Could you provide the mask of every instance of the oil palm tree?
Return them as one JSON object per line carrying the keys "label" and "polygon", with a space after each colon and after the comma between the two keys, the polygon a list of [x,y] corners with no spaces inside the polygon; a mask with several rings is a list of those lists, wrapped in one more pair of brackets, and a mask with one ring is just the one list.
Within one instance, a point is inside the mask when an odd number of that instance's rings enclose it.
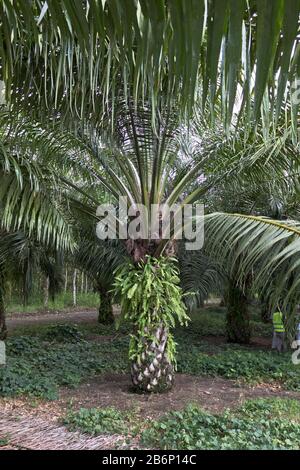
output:
{"label": "oil palm tree", "polygon": [[183,243],[178,250],[178,256],[180,275],[180,282],[184,294],[187,294],[184,300],[188,308],[188,311],[191,312],[196,308],[202,307],[210,294],[223,295],[224,287],[226,280],[226,274],[222,265],[215,261],[205,250],[189,251],[185,250]]}
{"label": "oil palm tree", "polygon": [[49,245],[43,245],[31,236],[31,238],[22,231],[12,232],[7,232],[2,230],[0,236],[0,247],[1,283],[0,287],[2,296],[1,311],[0,316],[2,325],[6,335],[5,318],[5,311],[6,287],[9,282],[20,287],[22,293],[23,305],[27,305],[29,296],[32,292],[34,281],[34,273],[39,272],[47,282],[47,296],[54,300],[55,295],[59,292],[62,285],[62,253]]}
{"label": "oil palm tree", "polygon": [[[298,151],[291,144],[291,138],[282,139],[282,136],[266,141],[251,136],[245,146],[245,135],[236,135],[231,138],[223,138],[220,129],[206,134],[196,125],[191,124],[188,130],[177,121],[162,113],[154,120],[160,125],[153,131],[150,110],[144,107],[138,113],[131,107],[119,116],[113,140],[95,129],[87,128],[86,133],[81,136],[86,145],[84,153],[76,157],[90,167],[93,175],[112,197],[126,196],[130,204],[144,203],[149,209],[152,204],[180,203],[183,207],[186,203],[208,199],[219,183],[240,184],[243,175],[247,174],[250,180],[270,174],[279,181],[285,173],[298,165]],[[132,261],[117,271],[115,284],[116,296],[122,305],[124,313],[134,324],[130,354],[132,362],[132,377],[134,385],[143,390],[157,390],[170,387],[173,381],[173,364],[174,352],[170,330],[174,324],[174,317],[179,311],[179,320],[186,321],[185,310],[182,300],[182,292],[178,287],[180,277],[174,268],[173,260],[176,255],[176,245],[171,234],[171,241],[161,236],[154,240],[150,238],[134,240],[128,239],[124,242]],[[206,218],[206,245],[214,251],[216,237],[218,241],[218,253],[225,255],[230,246],[225,244],[226,237],[222,229],[222,241],[212,229],[218,217],[224,224],[235,223],[237,215],[216,213]],[[254,227],[257,232],[270,235],[269,244],[275,243],[272,221],[264,218],[256,218]],[[250,264],[244,269],[241,255],[241,264],[235,276],[235,292],[239,289],[243,296],[243,289],[239,288],[254,267]],[[244,241],[241,221],[241,231],[234,229],[232,235],[238,241],[247,242],[247,229]],[[238,262],[227,255],[227,267],[231,276]],[[168,279],[168,268],[171,274],[173,289],[169,292],[163,284],[163,279]],[[267,246],[261,244],[259,254],[268,253],[270,263],[272,258]],[[286,222],[282,226],[283,233],[288,234],[288,226]],[[253,262],[257,269],[264,269],[260,264]],[[277,278],[281,272],[276,271]],[[160,302],[163,297],[166,303]]]}
{"label": "oil palm tree", "polygon": [[[51,167],[37,161],[38,154],[30,147],[30,138],[22,147],[18,145],[24,138],[20,133],[17,140],[9,128],[0,121],[0,176],[1,180],[0,195],[0,213],[1,227],[6,230],[14,231],[21,229],[29,235],[34,234],[36,240],[42,243],[66,249],[71,247],[74,242],[72,238],[72,230],[67,212],[64,208],[62,186]],[[6,113],[1,114],[1,119],[5,119]]]}

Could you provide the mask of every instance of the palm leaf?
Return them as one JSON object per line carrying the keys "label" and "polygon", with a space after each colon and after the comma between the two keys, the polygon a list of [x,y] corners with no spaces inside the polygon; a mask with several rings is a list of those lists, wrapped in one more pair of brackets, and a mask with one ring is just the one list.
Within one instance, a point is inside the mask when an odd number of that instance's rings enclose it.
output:
{"label": "palm leaf", "polygon": [[[249,274],[255,273],[252,290],[267,293],[271,297],[273,306],[280,302],[289,314],[293,314],[300,297],[300,264],[299,260],[300,240],[300,223],[296,221],[283,221],[273,220],[266,217],[236,214],[213,213],[205,217],[205,246],[216,259],[222,260],[230,274],[238,272],[238,282],[243,283]],[[276,279],[276,289],[274,289],[274,279]]]}
{"label": "palm leaf", "polygon": [[194,308],[201,306],[211,293],[218,294],[222,293],[225,276],[224,271],[221,266],[201,250],[194,252],[181,249],[178,255],[179,259],[180,275],[181,285],[184,293],[189,295],[185,296],[185,301],[190,311]]}
{"label": "palm leaf", "polygon": [[[3,0],[0,5],[0,44],[1,74],[6,86],[7,100],[31,107],[32,111],[38,112],[37,99],[41,110],[56,108],[56,112],[63,113],[65,119],[68,112],[83,117],[92,113],[93,119],[100,121],[109,104],[120,94],[133,97],[135,103],[146,98],[157,110],[160,93],[164,92],[169,104],[174,96],[180,104],[180,110],[192,110],[200,85],[203,90],[203,110],[209,95],[212,109],[221,92],[226,122],[231,120],[238,82],[244,92],[242,109],[247,112],[254,96],[253,118],[258,118],[265,91],[279,112],[285,91],[289,91],[296,74],[292,70],[298,31],[300,5],[298,0],[251,1],[191,0],[166,1],[140,0],[112,1],[82,0],[20,1]],[[253,96],[249,93],[250,81],[249,76],[250,68],[254,71],[255,77]],[[242,37],[248,48],[248,60],[243,60]],[[280,72],[279,81],[272,79]]]}

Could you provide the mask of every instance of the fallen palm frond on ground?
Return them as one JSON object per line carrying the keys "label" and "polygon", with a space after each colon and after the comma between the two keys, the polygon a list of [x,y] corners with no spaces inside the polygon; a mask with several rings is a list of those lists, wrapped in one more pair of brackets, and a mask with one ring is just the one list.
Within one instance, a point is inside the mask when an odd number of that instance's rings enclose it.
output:
{"label": "fallen palm frond on ground", "polygon": [[105,435],[94,437],[90,437],[84,434],[77,432],[69,432],[64,427],[48,421],[39,417],[31,417],[25,416],[21,417],[11,414],[0,412],[0,440],[3,439],[12,447],[34,450],[89,450],[110,449],[122,444],[123,437],[118,435]]}

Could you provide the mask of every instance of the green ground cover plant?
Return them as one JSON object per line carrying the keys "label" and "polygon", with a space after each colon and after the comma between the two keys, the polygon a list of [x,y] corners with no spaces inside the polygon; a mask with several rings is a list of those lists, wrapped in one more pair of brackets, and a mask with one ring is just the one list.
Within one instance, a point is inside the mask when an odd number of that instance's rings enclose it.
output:
{"label": "green ground cover plant", "polygon": [[151,423],[142,433],[141,443],[151,448],[166,449],[193,449],[222,450],[265,450],[300,449],[300,429],[294,413],[299,413],[300,405],[298,401],[282,400],[270,401],[261,399],[257,401],[248,401],[237,411],[226,411],[220,415],[216,415],[206,412],[195,406],[191,405],[187,407],[182,411],[168,413],[159,420]]}
{"label": "green ground cover plant", "polygon": [[79,431],[94,436],[105,433],[110,434],[121,434],[127,437],[137,436],[140,440],[140,445],[156,449],[188,449],[225,450],[230,449],[267,450],[300,449],[300,431],[299,427],[300,413],[300,402],[292,399],[268,398],[248,399],[236,409],[226,410],[220,414],[212,414],[192,404],[179,411],[167,413],[157,420],[145,419],[136,415],[130,410],[120,411],[113,407],[99,408],[84,408],[68,411],[62,421],[70,431]]}
{"label": "green ground cover plant", "polygon": [[[119,338],[113,342],[90,343],[81,340],[77,342],[51,343],[42,341],[37,337],[22,337],[9,339],[7,346],[8,359],[6,367],[0,369],[0,396],[12,396],[23,394],[49,399],[56,399],[58,395],[58,387],[63,386],[73,387],[90,376],[110,371],[123,372],[127,371],[126,347],[128,346],[128,338]],[[125,352],[120,356],[120,350]]]}
{"label": "green ground cover plant", "polygon": [[106,433],[111,434],[127,434],[129,429],[130,420],[132,419],[132,414],[128,412],[122,412],[113,407],[107,407],[102,409],[98,408],[82,408],[77,411],[69,411],[63,420],[63,424],[65,424],[70,431],[80,431],[94,436]]}
{"label": "green ground cover plant", "polygon": [[83,335],[76,325],[72,324],[60,324],[54,325],[48,327],[45,333],[44,337],[46,341],[55,342],[70,342],[74,343],[79,342],[83,340]]}
{"label": "green ground cover plant", "polygon": [[[241,379],[249,383],[270,382],[278,381],[283,387],[290,390],[300,390],[300,367],[293,364],[291,360],[290,353],[279,355],[271,351],[249,350],[245,348],[235,346],[227,345],[222,349],[221,347],[214,347],[209,344],[204,344],[200,346],[181,344],[178,349],[178,371],[184,373],[189,373],[195,375],[221,376],[230,379]],[[209,352],[203,352],[203,347],[206,347]]]}

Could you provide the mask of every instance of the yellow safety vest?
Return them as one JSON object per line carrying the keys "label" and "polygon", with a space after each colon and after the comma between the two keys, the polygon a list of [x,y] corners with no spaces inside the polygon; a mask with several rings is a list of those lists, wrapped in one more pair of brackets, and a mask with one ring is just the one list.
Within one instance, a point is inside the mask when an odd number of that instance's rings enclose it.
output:
{"label": "yellow safety vest", "polygon": [[273,314],[273,323],[274,331],[280,333],[285,332],[285,329],[282,317],[282,312],[278,311]]}

